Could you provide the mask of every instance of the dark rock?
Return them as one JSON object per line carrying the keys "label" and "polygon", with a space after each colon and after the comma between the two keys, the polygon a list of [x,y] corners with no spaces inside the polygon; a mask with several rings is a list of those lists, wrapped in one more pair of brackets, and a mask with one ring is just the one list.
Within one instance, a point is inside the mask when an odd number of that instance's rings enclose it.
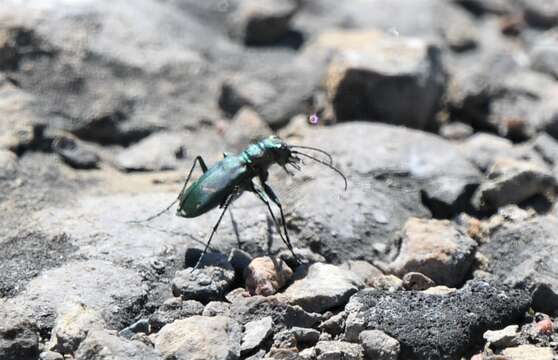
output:
{"label": "dark rock", "polygon": [[341,312],[337,314],[332,316],[328,319],[323,321],[320,325],[320,329],[334,336],[341,334],[344,330],[346,314],[347,313]]}
{"label": "dark rock", "polygon": [[239,75],[235,75],[225,79],[222,84],[218,102],[221,109],[229,116],[234,116],[241,108],[245,107],[260,108],[277,96],[277,92],[272,85],[260,80]]}
{"label": "dark rock", "polygon": [[294,327],[285,331],[290,331],[294,336],[296,340],[298,348],[306,348],[314,345],[319,341],[320,332],[317,330],[309,328]]}
{"label": "dark rock", "polygon": [[490,241],[480,247],[480,251],[489,258],[489,271],[495,275],[502,282],[513,285],[526,284],[531,291],[533,298],[533,308],[539,311],[551,313],[558,307],[558,277],[555,273],[557,255],[555,253],[557,247],[554,246],[558,225],[555,215],[548,215],[529,219],[509,220],[502,223],[490,237]]}
{"label": "dark rock", "polygon": [[242,276],[245,270],[249,265],[252,260],[252,256],[246,252],[242,250],[237,248],[232,248],[229,254],[228,260],[231,264],[235,271],[238,276]]}
{"label": "dark rock", "polygon": [[206,303],[213,300],[221,300],[229,290],[234,280],[234,270],[230,264],[228,268],[216,266],[207,266],[193,270],[189,268],[176,273],[172,283],[173,295],[180,296],[185,300],[197,300]]}
{"label": "dark rock", "polygon": [[235,360],[240,358],[242,330],[241,326],[235,321],[227,317],[220,316],[212,317],[194,316],[189,318],[176,321],[166,326],[156,335],[154,340],[155,348],[161,352],[164,358],[189,359],[205,359],[228,360]]}
{"label": "dark rock", "polygon": [[185,318],[196,315],[201,315],[205,307],[200,302],[193,300],[188,300],[184,301],[180,298],[170,298],[149,317],[149,324],[152,332],[157,332],[164,326],[171,323],[176,320]]}
{"label": "dark rock", "polygon": [[272,44],[286,34],[291,19],[297,11],[298,6],[295,0],[282,1],[274,0],[248,0],[241,2],[236,10],[230,14],[229,23],[230,32],[232,36],[239,39],[248,45],[253,45]]}
{"label": "dark rock", "polygon": [[308,267],[300,266],[294,274],[295,280],[286,290],[283,294],[291,304],[299,305],[308,312],[323,312],[332,308],[343,306],[348,300],[350,296],[364,286],[359,277],[352,272],[333,265],[320,263],[315,263]]}
{"label": "dark rock", "polygon": [[402,238],[397,242],[396,257],[389,265],[389,270],[397,275],[402,276],[410,272],[418,272],[427,276],[437,284],[451,286],[461,285],[467,275],[474,261],[474,256],[477,245],[475,241],[457,229],[448,220],[424,220],[412,218],[407,221],[402,231]]}
{"label": "dark rock", "polygon": [[185,148],[183,142],[183,138],[177,134],[172,133],[156,133],[125,149],[116,156],[115,161],[117,167],[124,171],[152,171],[169,170],[174,169],[177,165],[177,159],[185,156]]}
{"label": "dark rock", "polygon": [[147,319],[140,319],[131,325],[121,330],[118,334],[119,336],[124,338],[131,339],[135,335],[139,333],[143,333],[145,334],[149,332],[149,320]]}
{"label": "dark rock", "polygon": [[476,15],[496,14],[498,15],[509,14],[515,10],[515,4],[506,0],[456,0],[454,1],[464,7],[471,12]]}
{"label": "dark rock", "polygon": [[53,143],[53,150],[69,165],[78,169],[88,169],[97,168],[100,160],[99,156],[92,150],[88,148],[80,141],[74,138],[61,136],[55,139]]}
{"label": "dark rock", "polygon": [[[379,32],[333,32],[321,35],[307,51],[311,53],[331,52],[335,54],[328,68],[326,83],[328,97],[333,106],[336,118],[340,121],[363,119],[377,121],[423,129],[433,127],[433,117],[439,106],[440,100],[444,91],[445,73],[441,63],[439,49],[422,40],[393,37]],[[420,108],[416,105],[419,98]]]}
{"label": "dark rock", "polygon": [[482,345],[482,333],[489,329],[501,327],[520,321],[532,300],[526,291],[494,286],[484,282],[472,281],[463,288],[453,293],[445,295],[430,295],[420,292],[411,291],[391,293],[372,289],[362,290],[353,296],[346,308],[348,315],[345,335],[347,340],[356,339],[363,330],[374,329],[382,331],[399,341],[401,348],[401,357],[410,360],[456,359],[466,354],[472,347]]}
{"label": "dark rock", "polygon": [[435,285],[434,281],[421,273],[415,272],[410,272],[405,274],[402,279],[403,283],[403,287],[407,290],[425,290]]}
{"label": "dark rock", "polygon": [[117,336],[105,330],[96,330],[89,333],[86,339],[82,342],[75,355],[75,360],[107,360],[116,358],[124,360],[150,360],[163,359],[158,351],[154,350],[150,347],[138,341],[131,341]]}
{"label": "dark rock", "polygon": [[2,305],[0,312],[3,321],[0,324],[0,358],[4,360],[31,360],[36,359],[39,355],[39,337],[38,330],[35,324],[13,308]]}
{"label": "dark rock", "polygon": [[[321,255],[315,252],[308,248],[300,248],[294,247],[294,252],[297,256],[301,262],[309,264],[321,262],[326,262],[326,259]],[[283,249],[277,256],[287,263],[292,269],[296,269],[298,265],[297,261],[292,254],[292,252],[287,249]]]}

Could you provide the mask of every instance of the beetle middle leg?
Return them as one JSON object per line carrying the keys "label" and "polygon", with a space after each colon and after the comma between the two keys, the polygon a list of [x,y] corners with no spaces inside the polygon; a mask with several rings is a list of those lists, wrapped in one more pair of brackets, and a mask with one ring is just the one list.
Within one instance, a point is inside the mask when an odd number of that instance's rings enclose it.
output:
{"label": "beetle middle leg", "polygon": [[[262,181],[264,189],[263,191],[254,185],[253,184],[252,189],[260,199],[266,205],[271,216],[276,226],[277,230],[282,240],[286,245],[291,252],[296,261],[300,264],[300,259],[295,253],[289,238],[286,226],[285,221],[283,210],[281,205],[279,201],[269,186]],[[269,198],[279,207],[284,229],[285,236],[284,237],[269,201]]]}
{"label": "beetle middle leg", "polygon": [[202,157],[198,155],[194,160],[194,162],[186,178],[184,185],[177,198],[169,205],[164,209],[157,213],[143,220],[136,221],[132,221],[133,223],[146,222],[154,219],[158,217],[168,211],[174,204],[180,200],[184,192],[187,187],[188,183],[195,168],[197,162],[199,162],[201,169],[204,174],[208,169],[206,164]]}
{"label": "beetle middle leg", "polygon": [[198,268],[209,247],[213,237],[216,232],[223,217],[229,206],[233,200],[235,194],[230,194],[223,203],[222,209],[223,207],[223,209],[218,219],[216,224],[214,226],[207,242],[200,256],[195,265],[192,269],[191,271],[193,271]]}

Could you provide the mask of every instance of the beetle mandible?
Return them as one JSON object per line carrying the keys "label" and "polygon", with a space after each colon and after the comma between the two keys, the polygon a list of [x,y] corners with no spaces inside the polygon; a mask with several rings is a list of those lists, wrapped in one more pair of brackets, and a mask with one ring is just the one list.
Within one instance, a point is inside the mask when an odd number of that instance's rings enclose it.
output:
{"label": "beetle mandible", "polygon": [[[196,157],[178,197],[167,207],[158,213],[144,220],[149,221],[161,215],[178,202],[177,216],[188,218],[197,217],[219,206],[223,209],[194,268],[198,267],[207,251],[214,235],[229,205],[245,191],[254,192],[267,207],[281,238],[293,255],[296,261],[300,261],[293,249],[287,230],[283,208],[281,203],[271,187],[266,183],[270,166],[277,163],[290,175],[295,175],[285,166],[289,165],[300,171],[301,156],[310,159],[326,166],[338,173],[344,179],[345,191],[347,187],[347,181],[345,175],[338,169],[332,165],[332,156],[322,149],[299,145],[289,145],[277,136],[270,136],[260,141],[250,145],[239,154],[235,155],[224,154],[224,159],[208,167],[201,156]],[[204,174],[188,187],[189,180],[198,162]],[[281,231],[279,224],[271,208],[270,201],[276,204],[280,212],[284,235]],[[305,149],[319,152],[327,156],[330,162],[323,161],[300,150]],[[259,187],[254,181],[255,177],[259,179]]]}

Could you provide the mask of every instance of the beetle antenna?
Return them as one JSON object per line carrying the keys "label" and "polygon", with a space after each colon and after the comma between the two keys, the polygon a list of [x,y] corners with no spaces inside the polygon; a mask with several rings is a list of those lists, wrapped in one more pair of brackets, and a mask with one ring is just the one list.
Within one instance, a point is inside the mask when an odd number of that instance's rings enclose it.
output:
{"label": "beetle antenna", "polygon": [[327,156],[329,160],[329,161],[330,166],[333,162],[333,159],[331,155],[327,151],[317,148],[308,146],[296,145],[288,145],[289,148],[299,148],[311,150],[319,152]]}
{"label": "beetle antenna", "polygon": [[343,178],[345,185],[345,192],[347,189],[347,180],[345,175],[338,169],[334,166],[314,157],[310,155],[301,152],[295,151],[293,151],[295,154],[303,156],[311,159],[328,167],[336,172]]}

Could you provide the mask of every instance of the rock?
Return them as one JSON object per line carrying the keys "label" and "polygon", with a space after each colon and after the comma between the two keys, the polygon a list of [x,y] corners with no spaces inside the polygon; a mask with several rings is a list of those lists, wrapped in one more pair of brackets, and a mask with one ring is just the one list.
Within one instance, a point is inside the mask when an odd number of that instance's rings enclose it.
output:
{"label": "rock", "polygon": [[245,276],[246,290],[252,295],[260,295],[267,296],[275,294],[279,290],[283,288],[292,277],[293,273],[289,266],[279,258],[265,257],[259,257],[252,260],[245,272]]}
{"label": "rock", "polygon": [[6,150],[0,150],[0,180],[10,180],[16,178],[18,165],[17,162],[17,156],[13,152]]}
{"label": "rock", "polygon": [[429,295],[422,292],[410,291],[390,293],[373,289],[362,290],[353,296],[345,308],[348,314],[344,339],[355,342],[362,331],[370,329],[380,330],[399,341],[401,348],[400,357],[408,360],[458,358],[468,352],[471,348],[482,344],[482,333],[488,329],[503,326],[517,321],[522,318],[525,310],[529,307],[531,299],[527,292],[503,287],[497,287],[481,281],[471,281],[465,287],[447,295]]}
{"label": "rock", "polygon": [[359,360],[363,359],[363,351],[361,345],[342,341],[320,341],[315,345],[316,359],[319,360]]}
{"label": "rock", "polygon": [[54,151],[69,165],[78,169],[88,169],[97,168],[100,160],[99,156],[92,150],[83,144],[83,142],[71,137],[60,136],[55,139],[52,146]]}
{"label": "rock", "polygon": [[316,344],[319,340],[320,332],[314,329],[298,327],[294,327],[286,331],[290,331],[295,337],[297,343],[297,347],[300,349],[307,348]]}
{"label": "rock", "polygon": [[361,260],[350,260],[340,265],[340,267],[351,271],[360,277],[361,281],[367,286],[372,286],[375,280],[376,279],[383,276],[382,271],[373,265],[368,262]]}
{"label": "rock", "polygon": [[399,250],[394,260],[389,265],[390,271],[397,275],[402,276],[410,272],[419,272],[430,278],[437,284],[454,286],[463,282],[473,262],[477,243],[468,236],[457,229],[448,220],[427,220],[412,218],[404,225]]}
{"label": "rock", "polygon": [[504,156],[512,151],[513,145],[510,140],[490,134],[482,133],[476,133],[468,139],[460,146],[460,150],[464,153],[466,157],[476,165],[480,169],[484,171],[488,170],[499,156]]}
{"label": "rock", "polygon": [[495,209],[510,204],[517,204],[528,199],[537,194],[544,195],[553,191],[556,186],[556,179],[551,172],[535,163],[527,161],[520,161],[508,158],[498,158],[489,171],[489,179],[478,188],[473,201],[475,206],[480,209]]}
{"label": "rock", "polygon": [[287,304],[275,296],[266,297],[260,296],[253,296],[251,297],[239,299],[231,304],[231,317],[244,325],[252,321],[260,319],[267,316],[271,316],[274,321],[275,330],[280,331],[286,328],[299,327],[310,328],[314,327],[320,322],[321,318],[320,314],[309,313],[305,311],[299,306],[292,306]]}
{"label": "rock", "polygon": [[184,301],[179,297],[174,297],[165,301],[149,318],[149,324],[152,332],[157,332],[164,326],[171,323],[176,320],[185,318],[196,315],[201,315],[204,310],[203,304],[195,300],[188,300]]}
{"label": "rock", "polygon": [[[318,164],[308,163],[304,166],[304,177],[287,187],[279,187],[278,193],[283,192],[288,221],[293,228],[291,236],[297,239],[298,247],[307,246],[325,257],[328,262],[337,263],[354,259],[364,260],[372,263],[385,259],[385,247],[402,227],[409,217],[429,217],[430,213],[420,199],[420,191],[426,184],[440,178],[446,178],[462,184],[461,189],[466,188],[473,178],[480,183],[480,173],[453,145],[437,136],[428,135],[423,132],[375,123],[350,122],[329,127],[315,127],[302,133],[299,144],[321,148],[331,152],[336,166],[349,175],[349,185],[347,191],[343,193],[343,182],[338,175]],[[293,188],[297,189],[296,194],[290,194]],[[351,250],[359,248],[358,254]],[[348,143],[341,139],[352,139]]]}
{"label": "rock", "polygon": [[253,351],[259,347],[272,333],[273,323],[273,319],[268,315],[267,317],[247,323],[245,326],[245,330],[244,334],[242,338],[241,351],[242,354],[249,353]]}
{"label": "rock", "polygon": [[[50,329],[54,327],[57,313],[63,308],[64,304],[60,297],[60,289],[64,289],[64,298],[83,305],[87,308],[100,313],[108,328],[123,328],[130,324],[146,300],[147,292],[139,274],[132,270],[117,266],[109,262],[100,260],[68,261],[62,266],[42,272],[42,274],[31,280],[23,292],[10,301],[29,310],[40,329]],[[80,284],[74,286],[69,284]]]}
{"label": "rock", "polygon": [[365,359],[372,360],[397,360],[400,352],[400,345],[397,340],[378,330],[365,330],[359,334],[359,340],[364,350]]}
{"label": "rock", "polygon": [[116,156],[115,161],[117,167],[124,171],[151,171],[170,170],[176,168],[177,164],[177,158],[182,158],[185,154],[185,148],[182,141],[183,141],[179,135],[172,133],[156,133],[125,149]]}
{"label": "rock", "polygon": [[235,277],[235,273],[232,266],[224,255],[218,255],[219,258],[217,262],[213,261],[212,255],[207,254],[208,258],[204,258],[199,268],[192,271],[193,268],[187,268],[176,273],[172,283],[172,289],[174,296],[181,296],[186,300],[197,300],[203,303],[207,303],[214,300],[222,300],[231,287]]}
{"label": "rock", "polygon": [[141,360],[149,360],[161,359],[160,355],[157,351],[146,345],[140,342],[127,340],[117,336],[105,330],[94,330],[88,334],[86,338],[80,345],[75,355],[75,360],[106,360],[115,359],[130,360],[134,359]]}
{"label": "rock", "polygon": [[435,218],[448,218],[454,216],[463,211],[466,211],[472,208],[470,200],[479,184],[477,177],[453,179],[448,176],[443,178],[435,179],[426,183],[421,192],[423,201],[430,210]]}
{"label": "rock", "polygon": [[[293,247],[294,252],[301,262],[310,264],[320,262],[326,262],[326,259],[321,255],[315,252],[308,248],[301,248]],[[292,254],[290,250],[284,249],[277,256],[288,264],[291,269],[296,269],[299,264]]]}
{"label": "rock", "polygon": [[[128,339],[132,339],[139,334],[147,334],[149,331],[149,321],[146,317],[138,320],[129,326],[123,329],[118,332],[118,336]],[[143,337],[139,337],[140,340]]]}
{"label": "rock", "polygon": [[203,310],[202,315],[205,316],[229,316],[230,314],[230,304],[226,302],[218,301],[212,301],[207,304]]}
{"label": "rock", "polygon": [[[225,79],[222,84],[218,101],[219,105],[223,112],[229,116],[235,116],[234,122],[243,123],[258,124],[259,131],[264,129],[260,122],[261,118],[253,113],[250,108],[260,108],[277,96],[277,93],[271,84],[255,79],[240,75],[235,75]],[[244,114],[237,116],[235,115],[243,108],[245,108]],[[269,131],[266,127],[264,131]]]}
{"label": "rock", "polygon": [[36,359],[39,355],[39,336],[36,325],[23,314],[21,312],[6,306],[0,301],[0,314],[2,317],[0,324],[0,358],[4,360],[29,360]]}
{"label": "rock", "polygon": [[[420,39],[390,36],[381,32],[371,31],[339,31],[322,33],[307,50],[310,53],[335,53],[327,71],[326,86],[328,97],[333,106],[336,118],[340,121],[363,119],[376,121],[422,129],[433,127],[433,115],[438,109],[441,97],[444,91],[445,75],[438,48]],[[406,89],[404,93],[400,92],[401,87]]]}
{"label": "rock", "polygon": [[457,3],[463,6],[468,10],[477,15],[495,14],[499,15],[506,14],[510,13],[515,10],[514,4],[509,2],[506,0],[456,0]]}
{"label": "rock", "polygon": [[538,347],[534,345],[519,345],[521,346],[507,348],[502,351],[502,354],[514,360],[550,360],[554,359],[554,353],[551,347]]}
{"label": "rock", "polygon": [[239,277],[243,276],[244,272],[252,260],[252,256],[246,252],[236,248],[232,248],[229,254],[228,260],[232,266],[235,270],[236,275]]}
{"label": "rock", "polygon": [[540,154],[544,161],[554,166],[558,165],[558,142],[554,138],[549,135],[545,133],[542,133],[533,139],[532,143],[533,149]]}
{"label": "rock", "polygon": [[511,325],[499,330],[491,330],[487,331],[483,334],[483,338],[492,346],[496,348],[503,348],[512,346],[517,345],[518,337],[519,336],[518,329],[519,329],[518,325]]}
{"label": "rock", "polygon": [[438,133],[443,137],[449,140],[464,140],[474,134],[474,129],[469,125],[464,123],[458,122],[453,122],[442,125]]}
{"label": "rock", "polygon": [[303,360],[312,360],[316,358],[315,349],[316,348],[306,348],[308,349],[304,349],[298,353],[298,356]]}
{"label": "rock", "polygon": [[402,282],[403,287],[407,290],[419,290],[417,291],[425,290],[434,286],[435,285],[434,281],[421,273],[415,272],[410,272],[406,274],[402,277]]}
{"label": "rock", "polygon": [[232,36],[241,40],[247,45],[258,45],[274,43],[287,33],[289,26],[289,22],[297,10],[297,2],[291,0],[285,1],[269,0],[261,1],[249,0],[241,2],[236,10],[230,15],[229,24],[230,32]]}
{"label": "rock", "polygon": [[154,340],[155,348],[161,352],[164,358],[187,359],[215,359],[232,360],[240,358],[242,330],[241,326],[231,318],[219,316],[213,317],[192,316],[186,319],[178,320],[166,326],[156,335]]}
{"label": "rock", "polygon": [[398,291],[403,289],[403,283],[401,279],[394,275],[384,275],[377,278],[375,278],[371,285],[373,288],[386,291],[393,292]]}
{"label": "rock", "polygon": [[558,277],[551,270],[557,266],[554,244],[558,227],[558,222],[553,215],[532,218],[504,221],[492,234],[489,241],[478,249],[489,258],[489,271],[497,277],[498,281],[509,284],[513,286],[521,284],[528,286],[532,293],[533,299],[533,308],[538,311],[549,313],[558,307]]}
{"label": "rock", "polygon": [[536,43],[532,49],[530,54],[531,62],[531,69],[550,75],[558,79],[558,37],[558,33],[552,32],[542,37]]}
{"label": "rock", "polygon": [[61,354],[56,352],[50,351],[44,351],[46,352],[42,352],[39,357],[39,360],[64,360],[64,356]]}
{"label": "rock", "polygon": [[445,295],[450,294],[455,292],[457,290],[454,288],[450,288],[442,285],[440,286],[435,286],[422,291],[422,292],[426,294],[437,295]]}
{"label": "rock", "polygon": [[341,334],[344,330],[346,314],[343,312],[341,312],[332,316],[328,319],[324,321],[320,324],[320,329],[334,336]]}
{"label": "rock", "polygon": [[242,107],[235,115],[227,129],[225,130],[224,137],[232,149],[239,151],[241,151],[250,144],[263,139],[272,134],[272,131],[267,123],[260,117],[256,111],[248,107]]}
{"label": "rock", "polygon": [[542,2],[534,0],[521,0],[520,4],[523,9],[525,18],[527,22],[531,25],[536,27],[549,28],[554,26],[558,24],[558,3],[554,0],[546,1]]}
{"label": "rock", "polygon": [[76,303],[72,303],[64,305],[64,309],[60,311],[55,326],[52,331],[50,349],[58,352],[62,354],[73,354],[78,348],[80,344],[87,336],[91,332],[95,330],[103,330],[105,326],[105,322],[97,311],[93,310],[82,304]]}
{"label": "rock", "polygon": [[348,300],[350,296],[364,286],[360,279],[353,273],[336,266],[322,263],[315,263],[306,268],[301,266],[295,273],[295,280],[293,284],[288,287],[284,294],[290,303],[299,305],[308,312],[322,312],[338,306],[343,306]]}

